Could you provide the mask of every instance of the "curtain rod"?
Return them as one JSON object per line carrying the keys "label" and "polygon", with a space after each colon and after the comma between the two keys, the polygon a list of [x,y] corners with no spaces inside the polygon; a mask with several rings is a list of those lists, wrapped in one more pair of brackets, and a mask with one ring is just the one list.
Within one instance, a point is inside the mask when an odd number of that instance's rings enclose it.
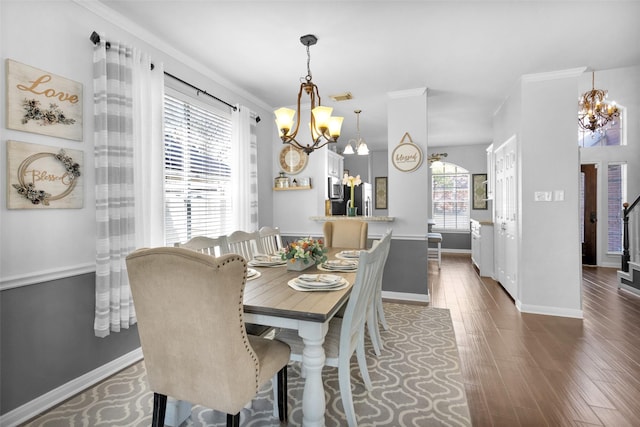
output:
{"label": "curtain rod", "polygon": [[[189,83],[184,80],[169,73],[165,71],[164,74],[169,77],[182,83],[188,86],[197,91],[197,95],[202,94],[206,95],[214,99],[219,102],[224,104],[231,108],[235,111],[237,111],[238,107],[227,102]],[[90,36],[91,43],[92,41],[95,45],[100,43],[100,35],[96,32],[94,30]],[[107,40],[106,44],[106,48],[109,49],[110,48],[110,44]],[[260,117],[256,115],[256,122],[260,122]],[[151,64],[151,70],[155,67]]]}

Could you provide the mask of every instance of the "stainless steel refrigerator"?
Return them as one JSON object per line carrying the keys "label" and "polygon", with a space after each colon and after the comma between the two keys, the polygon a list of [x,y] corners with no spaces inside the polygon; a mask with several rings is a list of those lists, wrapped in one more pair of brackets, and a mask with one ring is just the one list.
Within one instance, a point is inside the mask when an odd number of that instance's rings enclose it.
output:
{"label": "stainless steel refrigerator", "polygon": [[[357,209],[357,216],[371,216],[373,208],[372,187],[370,183],[363,183],[355,187],[354,188],[354,204]],[[351,188],[344,184],[343,193],[343,200],[332,200],[332,215],[346,215],[346,211],[347,205],[350,201]]]}

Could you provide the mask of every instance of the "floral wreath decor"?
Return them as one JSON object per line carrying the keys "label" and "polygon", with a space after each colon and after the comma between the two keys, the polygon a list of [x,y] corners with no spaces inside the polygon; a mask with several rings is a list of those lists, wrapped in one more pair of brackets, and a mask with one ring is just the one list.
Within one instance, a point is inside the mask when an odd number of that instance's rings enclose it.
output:
{"label": "floral wreath decor", "polygon": [[[62,199],[71,193],[75,187],[77,182],[76,178],[81,175],[79,164],[74,162],[72,158],[66,155],[65,151],[61,149],[58,154],[50,153],[36,153],[26,158],[18,167],[17,176],[19,184],[12,184],[19,194],[30,200],[32,204],[36,205],[41,203],[47,207],[50,201]],[[65,191],[57,195],[53,196],[43,190],[38,190],[33,183],[25,183],[24,178],[27,167],[36,160],[50,156],[54,157],[62,163],[67,172],[66,176],[71,183]]]}

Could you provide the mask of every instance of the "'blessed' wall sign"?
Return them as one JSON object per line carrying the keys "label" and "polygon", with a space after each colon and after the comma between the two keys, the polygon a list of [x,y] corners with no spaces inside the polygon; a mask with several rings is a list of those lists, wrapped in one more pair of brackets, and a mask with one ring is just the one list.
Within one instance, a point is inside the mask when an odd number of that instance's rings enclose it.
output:
{"label": "'blessed' wall sign", "polygon": [[[398,146],[392,151],[392,163],[397,169],[403,172],[411,172],[418,169],[421,166],[423,158],[421,149],[418,145],[414,144],[408,132],[406,132],[402,138]],[[408,142],[404,142],[406,138],[408,138]]]}

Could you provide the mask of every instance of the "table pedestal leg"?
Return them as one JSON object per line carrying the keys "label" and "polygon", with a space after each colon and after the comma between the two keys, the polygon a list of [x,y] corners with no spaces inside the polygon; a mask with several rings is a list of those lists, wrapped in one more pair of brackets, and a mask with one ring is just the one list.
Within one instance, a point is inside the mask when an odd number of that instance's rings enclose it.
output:
{"label": "table pedestal leg", "polygon": [[301,324],[298,333],[305,343],[302,360],[303,368],[306,372],[302,406],[303,412],[303,427],[325,427],[324,416],[326,406],[322,376],[322,371],[325,360],[325,353],[323,347],[324,338],[328,329],[328,325],[320,323],[310,323]]}

